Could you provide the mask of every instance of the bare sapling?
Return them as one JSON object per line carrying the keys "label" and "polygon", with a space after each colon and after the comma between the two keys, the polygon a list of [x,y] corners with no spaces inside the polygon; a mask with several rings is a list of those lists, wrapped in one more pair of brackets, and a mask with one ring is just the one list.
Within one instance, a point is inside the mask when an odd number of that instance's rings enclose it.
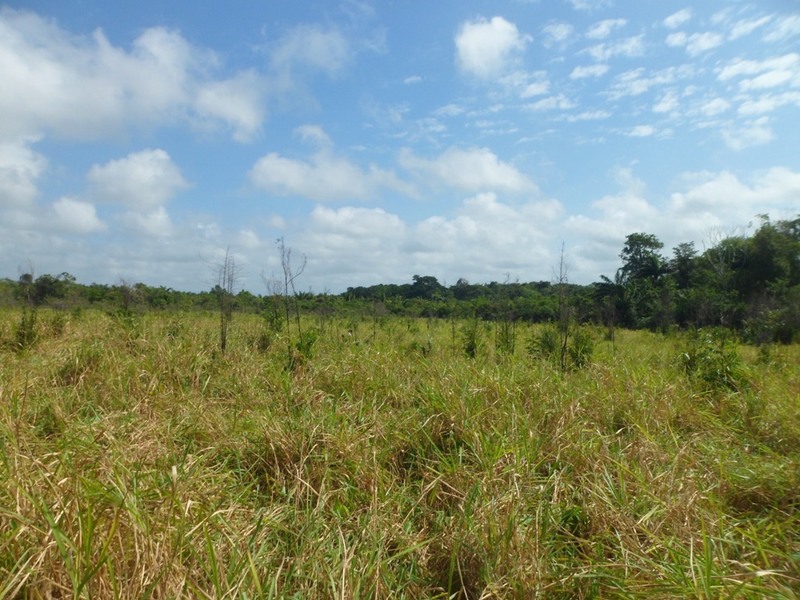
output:
{"label": "bare sapling", "polygon": [[228,247],[226,250],[223,262],[217,267],[217,283],[214,290],[217,297],[220,314],[220,335],[219,339],[220,351],[224,357],[227,348],[229,328],[232,316],[234,301],[234,290],[238,274],[236,267],[235,260]]}

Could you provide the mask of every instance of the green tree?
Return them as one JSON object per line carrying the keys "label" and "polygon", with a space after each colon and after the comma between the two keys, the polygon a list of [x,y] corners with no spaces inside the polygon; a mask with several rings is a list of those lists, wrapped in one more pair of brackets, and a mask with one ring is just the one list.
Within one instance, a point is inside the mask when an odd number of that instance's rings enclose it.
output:
{"label": "green tree", "polygon": [[[666,328],[672,321],[673,305],[672,290],[664,276],[667,272],[667,262],[658,251],[664,246],[654,234],[634,233],[627,236],[623,249],[619,256],[623,262],[622,266],[618,271],[611,290],[616,294],[622,293],[621,301],[617,300],[616,304],[617,312],[623,316],[622,324],[633,327]],[[607,286],[612,283],[606,278],[605,282]]]}
{"label": "green tree", "polygon": [[412,279],[413,283],[407,293],[407,298],[417,298],[430,300],[443,298],[446,292],[446,288],[439,283],[436,277],[432,276],[425,276],[413,275]]}

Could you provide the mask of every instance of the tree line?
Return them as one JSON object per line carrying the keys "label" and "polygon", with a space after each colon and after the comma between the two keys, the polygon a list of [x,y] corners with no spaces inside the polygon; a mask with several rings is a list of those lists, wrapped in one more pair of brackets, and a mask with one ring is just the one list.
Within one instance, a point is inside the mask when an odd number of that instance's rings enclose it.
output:
{"label": "tree line", "polygon": [[[729,235],[701,251],[691,242],[681,243],[665,255],[663,243],[653,234],[638,232],[626,236],[620,255],[621,265],[614,274],[601,276],[599,281],[586,285],[570,284],[562,274],[558,281],[471,283],[463,278],[448,286],[432,275],[414,275],[409,283],[350,287],[340,294],[291,291],[297,307],[305,313],[330,314],[395,315],[442,318],[475,318],[485,320],[543,322],[563,319],[565,297],[571,319],[617,327],[666,331],[675,327],[723,327],[738,330],[745,339],[758,343],[775,341],[789,343],[800,338],[800,218],[773,222],[765,214],[753,235]],[[290,290],[272,287],[264,296],[241,290],[234,294],[218,285],[207,291],[195,293],[122,281],[118,285],[80,284],[69,274],[35,276],[26,272],[18,280],[0,279],[0,304],[24,303],[29,306],[122,308],[126,310],[218,310],[221,294],[230,295],[234,311],[269,313],[276,305],[276,297]]]}

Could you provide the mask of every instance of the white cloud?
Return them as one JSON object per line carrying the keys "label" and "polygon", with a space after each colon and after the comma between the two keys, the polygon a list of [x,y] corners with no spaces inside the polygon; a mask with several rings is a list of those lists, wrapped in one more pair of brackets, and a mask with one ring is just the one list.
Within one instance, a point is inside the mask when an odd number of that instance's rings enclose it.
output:
{"label": "white cloud", "polygon": [[716,32],[705,32],[703,33],[696,33],[689,36],[686,47],[687,52],[692,56],[694,56],[720,46],[724,41],[724,36]]}
{"label": "white cloud", "polygon": [[346,37],[336,28],[326,28],[319,25],[299,25],[287,32],[277,43],[271,55],[271,61],[273,68],[280,72],[291,72],[299,68],[303,68],[320,71],[333,75],[345,68],[352,55],[351,47]]}
{"label": "white cloud", "polygon": [[761,73],[773,71],[790,71],[796,75],[800,69],[800,54],[794,53],[790,53],[778,57],[774,57],[759,61],[757,60],[736,59],[730,62],[721,69],[718,69],[718,79],[724,81],[738,77],[761,74]]}
{"label": "white cloud", "polygon": [[675,32],[667,35],[665,41],[668,46],[673,47],[682,47],[686,45],[688,40],[688,35],[684,32]]}
{"label": "white cloud", "polygon": [[187,121],[200,126],[225,126],[232,130],[237,139],[249,139],[259,131],[264,115],[266,85],[255,72],[236,73],[231,77],[215,77],[222,65],[215,53],[190,45],[178,32],[160,27],[146,29],[134,40],[130,50],[113,46],[99,29],[90,37],[73,35],[33,13],[2,8],[0,14],[0,110],[4,117],[0,123],[0,139],[54,133],[68,139],[97,139],[117,135],[130,126],[155,126]]}
{"label": "white cloud", "polygon": [[717,97],[704,103],[699,108],[700,112],[705,116],[710,117],[716,116],[730,109],[731,105],[726,99]]}
{"label": "white cloud", "polygon": [[266,87],[264,79],[253,71],[247,71],[227,80],[207,83],[198,90],[195,104],[201,127],[207,123],[213,125],[219,122],[227,124],[233,131],[233,138],[240,142],[251,141],[260,130],[265,117],[265,108],[263,100],[266,93]]}
{"label": "white cloud", "polygon": [[698,215],[713,215],[715,220],[724,214],[728,225],[742,225],[750,221],[756,214],[777,213],[796,211],[796,199],[800,193],[800,174],[783,167],[774,167],[753,176],[752,183],[745,183],[736,175],[728,171],[717,173],[700,173],[686,179],[693,182],[690,190],[672,194],[669,201],[668,211],[687,218]]}
{"label": "white cloud", "polygon": [[729,39],[734,40],[749,34],[768,23],[772,20],[772,16],[769,15],[758,18],[740,20],[732,27],[729,33]]}
{"label": "white cloud", "polygon": [[37,181],[47,167],[47,161],[44,156],[32,150],[28,143],[0,143],[0,208],[31,206],[38,194]]}
{"label": "white cloud", "polygon": [[[739,78],[738,86],[741,91],[746,92],[765,90],[782,87],[800,88],[800,56],[796,52],[777,57],[773,57],[759,61],[739,59],[730,62],[716,72],[720,81],[727,81]],[[798,92],[787,91],[782,93],[765,94],[760,97],[745,96],[739,108],[740,114],[756,114],[760,112],[769,112],[781,106],[788,104],[797,103]]]}
{"label": "white cloud", "polygon": [[393,189],[411,195],[414,191],[409,185],[399,180],[392,172],[372,166],[365,170],[343,157],[335,154],[330,149],[321,149],[308,160],[299,160],[285,157],[275,152],[266,155],[258,160],[248,174],[250,181],[258,188],[266,192],[280,196],[298,197],[321,201],[330,200],[368,200],[384,188]]}
{"label": "white cloud", "polygon": [[577,104],[572,100],[562,94],[555,96],[551,96],[525,106],[525,108],[535,111],[556,110],[568,110],[574,108]]}
{"label": "white cloud", "polygon": [[778,94],[766,94],[754,99],[749,99],[741,103],[738,109],[738,113],[742,115],[756,115],[771,112],[783,106],[790,104],[794,104],[800,109],[800,92],[786,92]]}
{"label": "white cloud", "polygon": [[582,79],[592,77],[599,77],[605,74],[609,70],[609,66],[605,64],[594,64],[596,65],[582,66],[578,66],[573,69],[569,77],[572,79]]}
{"label": "white cloud", "polygon": [[[506,273],[516,276],[530,276],[530,272],[541,262],[548,263],[550,258],[549,247],[553,232],[552,227],[561,213],[562,207],[557,201],[528,202],[519,206],[501,202],[495,193],[481,193],[464,201],[455,216],[451,218],[439,216],[430,217],[417,225],[413,242],[413,252],[427,263],[437,264],[441,270],[463,274],[484,281],[501,279]],[[521,247],[527,250],[523,253],[518,252]]]}
{"label": "white cloud", "polygon": [[574,27],[567,23],[550,23],[542,28],[543,37],[544,39],[543,43],[547,47],[555,45],[560,45],[570,41],[574,33]]}
{"label": "white cloud", "polygon": [[603,110],[594,110],[592,111],[587,111],[574,115],[567,116],[566,120],[569,122],[575,122],[606,119],[612,116],[611,112]]}
{"label": "white cloud", "polygon": [[126,212],[122,217],[122,223],[135,233],[157,238],[169,238],[174,236],[175,231],[171,219],[164,206],[156,206],[153,211],[145,212]]}
{"label": "white cloud", "polygon": [[695,71],[692,65],[683,65],[679,67],[670,67],[657,71],[648,74],[644,68],[639,68],[622,73],[615,78],[614,82],[608,90],[608,94],[611,99],[618,99],[623,97],[640,95],[655,87],[672,83],[692,76]]}
{"label": "white cloud", "polygon": [[667,45],[674,47],[685,47],[686,51],[690,56],[694,56],[718,47],[723,44],[725,39],[722,34],[715,32],[710,32],[696,33],[688,35],[682,32],[677,32],[668,35],[666,39]]}
{"label": "white cloud", "polygon": [[304,141],[320,147],[328,147],[332,145],[332,141],[322,127],[317,125],[307,125],[298,126],[294,131],[295,135],[299,136]]}
{"label": "white cloud", "polygon": [[665,18],[663,22],[665,27],[672,29],[679,27],[692,19],[692,13],[691,9],[686,8],[678,11]]}
{"label": "white cloud", "polygon": [[590,47],[585,50],[598,62],[605,62],[614,57],[620,56],[629,58],[643,56],[645,48],[643,35],[638,35],[615,42],[611,43],[601,43]]}
{"label": "white cloud", "polygon": [[764,41],[771,42],[778,42],[783,41],[792,37],[800,35],[800,14],[791,14],[793,15],[784,16],[776,20],[771,28],[764,36]]}
{"label": "white cloud", "polygon": [[483,18],[463,23],[455,37],[456,54],[458,66],[464,71],[481,78],[493,78],[497,77],[507,70],[513,64],[514,60],[530,40],[529,36],[520,34],[516,25],[499,16],[495,16],[489,21]]}
{"label": "white cloud", "polygon": [[421,83],[423,80],[421,76],[417,75],[413,75],[413,76],[406,77],[403,81],[404,84],[409,85]]}
{"label": "white cloud", "polygon": [[470,148],[466,149],[451,147],[434,159],[427,159],[416,156],[408,148],[400,154],[400,164],[405,168],[424,178],[431,178],[452,188],[473,192],[492,191],[511,193],[536,193],[538,189],[535,183],[528,177],[509,164],[502,161],[487,148]]}
{"label": "white cloud", "polygon": [[331,140],[320,126],[306,125],[296,129],[295,133],[304,140],[317,146],[318,150],[307,160],[287,158],[276,152],[270,153],[259,159],[248,174],[251,183],[259,189],[280,196],[293,196],[316,200],[365,200],[377,195],[381,189],[391,189],[409,195],[415,195],[414,187],[398,179],[392,171],[384,170],[372,165],[365,170],[344,157],[337,155],[334,151]]}
{"label": "white cloud", "polygon": [[236,236],[236,247],[244,250],[251,251],[258,250],[264,247],[265,243],[261,240],[256,232],[251,229],[241,229]]}
{"label": "white cloud", "polygon": [[542,80],[527,85],[521,92],[520,97],[524,99],[549,93],[550,87],[550,83],[546,80]]}
{"label": "white cloud", "polygon": [[774,139],[774,134],[770,126],[768,117],[761,117],[752,121],[734,124],[723,130],[722,134],[725,142],[731,149],[738,151],[749,147],[766,144]]}
{"label": "white cloud", "polygon": [[311,212],[297,238],[299,246],[310,250],[310,256],[306,271],[309,277],[314,277],[341,290],[354,285],[387,283],[387,272],[397,277],[406,277],[410,280],[414,267],[402,250],[407,234],[407,224],[399,217],[380,208],[346,207],[335,209],[317,205]]}
{"label": "white cloud", "polygon": [[650,125],[637,125],[630,130],[627,135],[631,137],[649,137],[655,134],[656,131],[654,127]]}
{"label": "white cloud", "polygon": [[622,18],[618,18],[616,19],[606,19],[598,22],[591,26],[585,36],[592,39],[605,39],[616,30],[623,27],[627,24],[627,20]]}
{"label": "white cloud", "polygon": [[451,103],[443,106],[435,110],[434,114],[438,116],[442,116],[453,117],[458,116],[465,113],[466,109],[460,105]]}
{"label": "white cloud", "polygon": [[679,101],[677,93],[673,90],[668,90],[653,107],[653,112],[661,113],[674,112],[679,106]]}
{"label": "white cloud", "polygon": [[97,201],[124,205],[141,210],[153,209],[166,203],[179,192],[187,188],[188,184],[167,152],[161,149],[150,149],[130,154],[124,158],[110,161],[104,165],[93,165],[87,176],[93,196]]}
{"label": "white cloud", "polygon": [[612,4],[612,0],[568,0],[575,10],[590,12],[608,7]]}
{"label": "white cloud", "polygon": [[67,197],[63,197],[52,204],[56,219],[55,226],[58,230],[70,233],[85,234],[104,230],[108,227],[98,218],[95,207],[90,203]]}
{"label": "white cloud", "polygon": [[459,276],[475,281],[503,280],[507,275],[529,281],[537,276],[547,278],[553,259],[550,248],[555,226],[563,208],[557,201],[528,202],[513,204],[502,201],[495,193],[484,192],[464,200],[452,215],[433,215],[416,222],[406,221],[381,209],[344,207],[336,210],[319,206],[310,213],[307,226],[299,239],[304,248],[312,248],[306,273],[311,277],[317,276],[328,284],[342,289],[349,285],[366,285],[387,282],[387,272],[391,282],[409,282],[413,274],[431,274],[451,286]]}

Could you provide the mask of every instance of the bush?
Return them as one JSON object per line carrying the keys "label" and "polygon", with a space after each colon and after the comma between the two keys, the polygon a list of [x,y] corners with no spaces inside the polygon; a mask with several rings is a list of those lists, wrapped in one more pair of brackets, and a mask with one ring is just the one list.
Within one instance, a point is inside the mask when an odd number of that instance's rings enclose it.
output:
{"label": "bush", "polygon": [[538,358],[558,360],[560,349],[559,333],[556,327],[552,325],[547,325],[539,332],[534,334],[528,345],[528,350],[531,355]]}
{"label": "bush", "polygon": [[[562,368],[582,368],[590,363],[594,350],[594,338],[584,327],[572,327],[567,337],[566,352]],[[556,325],[547,325],[539,333],[535,333],[528,344],[528,351],[532,356],[561,364],[562,345],[563,341],[562,334]]]}
{"label": "bush", "polygon": [[693,380],[709,391],[739,391],[745,387],[747,382],[746,370],[736,349],[733,345],[725,336],[711,332],[696,332],[691,336],[687,345],[680,354],[679,359],[685,373]]}

